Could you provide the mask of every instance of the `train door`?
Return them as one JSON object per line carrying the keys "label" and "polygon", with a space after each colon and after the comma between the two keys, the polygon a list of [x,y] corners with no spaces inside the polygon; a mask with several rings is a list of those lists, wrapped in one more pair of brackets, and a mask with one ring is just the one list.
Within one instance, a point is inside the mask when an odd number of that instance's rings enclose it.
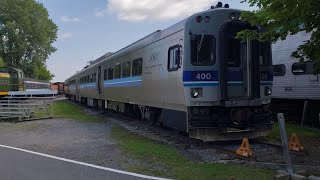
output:
{"label": "train door", "polygon": [[251,99],[258,98],[260,95],[259,60],[259,52],[257,48],[260,45],[256,42],[247,40],[247,41],[236,38],[237,32],[246,29],[253,29],[248,23],[237,21],[232,21],[224,24],[220,28],[220,70],[220,80],[221,100],[226,101],[230,100]]}
{"label": "train door", "polygon": [[97,89],[97,92],[100,96],[102,93],[102,88],[101,81],[102,83],[101,76],[102,73],[101,72],[102,67],[100,66],[99,65],[98,72],[98,76],[96,84],[97,82],[97,87],[96,85]]}

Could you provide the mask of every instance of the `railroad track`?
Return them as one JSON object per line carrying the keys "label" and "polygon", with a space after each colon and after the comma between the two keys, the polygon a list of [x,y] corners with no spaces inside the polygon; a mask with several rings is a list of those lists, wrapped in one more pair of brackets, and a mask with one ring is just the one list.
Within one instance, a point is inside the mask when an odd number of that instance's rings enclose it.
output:
{"label": "railroad track", "polygon": [[[93,115],[103,115],[114,120],[125,126],[130,127],[131,131],[137,132],[140,134],[145,135],[154,140],[163,143],[170,144],[178,148],[187,149],[191,147],[195,147],[199,149],[210,149],[222,154],[227,154],[231,160],[241,160],[251,162],[269,162],[269,160],[263,161],[266,158],[260,158],[262,157],[278,155],[274,159],[270,158],[272,162],[278,162],[283,163],[282,150],[282,145],[268,142],[261,140],[250,140],[250,145],[253,150],[253,156],[247,157],[240,156],[236,154],[236,149],[241,146],[241,141],[234,141],[219,143],[215,143],[211,142],[209,143],[194,139],[192,139],[185,135],[173,130],[161,128],[157,126],[152,125],[145,120],[140,120],[126,114],[117,112],[110,111],[106,111],[86,106],[76,103],[77,104],[91,110]],[[291,151],[292,154],[302,156],[309,154],[305,151],[301,152],[297,152]]]}

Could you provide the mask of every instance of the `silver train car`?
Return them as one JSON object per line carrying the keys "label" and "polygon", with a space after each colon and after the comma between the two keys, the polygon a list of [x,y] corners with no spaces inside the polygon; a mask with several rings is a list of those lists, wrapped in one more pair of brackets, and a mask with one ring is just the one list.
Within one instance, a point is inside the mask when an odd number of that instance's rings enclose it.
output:
{"label": "silver train car", "polygon": [[135,114],[154,123],[158,124],[185,132],[192,138],[200,139],[204,141],[221,141],[264,136],[270,131],[272,126],[269,106],[271,99],[272,78],[271,45],[267,43],[260,43],[253,41],[243,41],[235,38],[237,31],[254,28],[246,22],[239,21],[241,10],[231,9],[226,7],[212,8],[206,11],[197,13],[164,30],[159,30],[107,57],[102,56],[95,63],[79,72],[65,81],[66,85],[65,92],[70,99],[84,103],[91,106]]}
{"label": "silver train car", "polygon": [[285,112],[290,117],[289,119],[296,121],[300,121],[302,118],[304,104],[305,100],[309,102],[308,113],[308,121],[314,120],[318,125],[320,121],[319,117],[320,109],[320,74],[314,75],[314,61],[309,61],[302,63],[297,59],[291,58],[291,54],[305,41],[309,40],[311,36],[311,33],[300,32],[297,34],[288,36],[286,40],[278,42],[272,45],[272,49],[274,76],[272,100],[272,108],[274,112]]}
{"label": "silver train car", "polygon": [[51,83],[49,81],[41,80],[30,78],[24,78],[24,81],[25,91],[35,91],[50,90],[50,87]]}

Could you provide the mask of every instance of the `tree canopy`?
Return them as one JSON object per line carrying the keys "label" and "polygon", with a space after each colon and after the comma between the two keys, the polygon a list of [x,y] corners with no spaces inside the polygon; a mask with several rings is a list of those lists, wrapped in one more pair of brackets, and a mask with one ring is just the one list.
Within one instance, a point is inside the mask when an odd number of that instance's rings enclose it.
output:
{"label": "tree canopy", "polygon": [[298,49],[292,53],[292,57],[298,58],[301,61],[312,60],[316,62],[316,73],[320,73],[320,10],[319,12],[320,4],[320,0],[243,0],[242,3],[246,2],[252,7],[258,7],[260,9],[248,12],[248,11],[242,13],[242,18],[254,25],[259,25],[263,27],[264,31],[259,33],[256,31],[250,31],[250,30],[239,32],[237,37],[255,39],[261,41],[268,41],[275,42],[280,39],[285,40],[288,35],[293,35],[299,32],[304,31],[311,34],[311,38],[298,47]]}
{"label": "tree canopy", "polygon": [[29,77],[48,80],[51,80],[53,76],[47,69],[45,64],[46,60],[50,54],[56,51],[52,44],[56,40],[58,27],[49,17],[48,12],[42,4],[33,0],[0,0],[0,55],[6,65],[21,69],[22,69],[25,75]]}

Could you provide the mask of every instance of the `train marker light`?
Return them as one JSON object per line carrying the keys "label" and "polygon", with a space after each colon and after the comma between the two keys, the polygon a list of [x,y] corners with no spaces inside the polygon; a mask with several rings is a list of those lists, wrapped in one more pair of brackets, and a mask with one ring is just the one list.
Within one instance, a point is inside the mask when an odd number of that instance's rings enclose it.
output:
{"label": "train marker light", "polygon": [[225,4],[224,7],[225,8],[229,8],[230,7],[229,4]]}
{"label": "train marker light", "polygon": [[248,157],[252,156],[253,154],[253,152],[251,148],[250,147],[248,138],[243,138],[242,144],[241,144],[240,148],[236,150],[236,154],[241,156]]}
{"label": "train marker light", "polygon": [[202,97],[202,88],[193,88],[189,90],[191,91],[191,97],[194,98]]}
{"label": "train marker light", "polygon": [[209,16],[205,16],[204,21],[207,23],[211,22],[210,21],[210,17]]}
{"label": "train marker light", "polygon": [[195,89],[195,90],[192,91],[191,95],[194,99],[195,98],[199,96],[199,91]]}
{"label": "train marker light", "polygon": [[202,16],[197,16],[196,19],[197,22],[200,23],[202,22]]}
{"label": "train marker light", "polygon": [[272,89],[268,87],[266,87],[265,90],[265,94],[266,96],[270,96],[272,93]]}

